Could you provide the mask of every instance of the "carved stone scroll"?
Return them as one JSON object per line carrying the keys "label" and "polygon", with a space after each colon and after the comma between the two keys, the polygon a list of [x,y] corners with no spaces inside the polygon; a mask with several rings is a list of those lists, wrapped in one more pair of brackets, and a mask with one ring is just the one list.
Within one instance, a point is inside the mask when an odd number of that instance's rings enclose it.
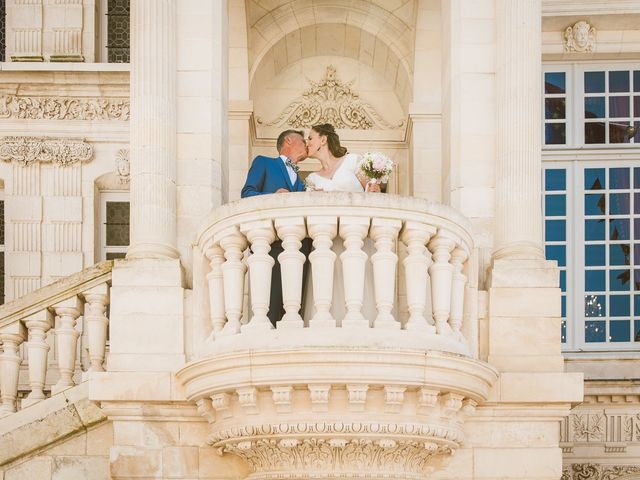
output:
{"label": "carved stone scroll", "polygon": [[62,166],[66,166],[71,165],[77,162],[85,162],[90,161],[93,157],[94,152],[93,147],[82,139],[56,138],[45,137],[2,137],[0,140],[0,160],[15,162],[25,166],[35,162],[50,162]]}
{"label": "carved stone scroll", "polygon": [[[404,122],[400,121],[393,125],[384,120],[372,105],[361,99],[358,93],[352,90],[353,81],[343,82],[337,77],[336,68],[330,64],[326,70],[325,76],[318,82],[308,80],[310,87],[284,109],[275,119],[265,124],[269,126],[281,126],[286,125],[296,128],[307,128],[317,124],[329,123],[338,128],[362,130],[377,129],[394,129],[402,127]],[[263,122],[258,118],[258,124]]]}

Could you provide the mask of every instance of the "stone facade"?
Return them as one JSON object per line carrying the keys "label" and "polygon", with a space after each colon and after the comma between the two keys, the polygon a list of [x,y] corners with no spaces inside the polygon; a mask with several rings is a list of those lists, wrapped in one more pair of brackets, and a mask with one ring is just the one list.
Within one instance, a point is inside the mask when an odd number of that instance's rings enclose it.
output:
{"label": "stone facade", "polygon": [[[0,473],[2,479],[150,478],[238,480],[324,478],[417,479],[631,479],[638,475],[640,435],[637,343],[621,348],[612,342],[589,351],[587,340],[561,343],[561,332],[578,333],[589,319],[566,307],[568,266],[545,257],[544,169],[570,162],[621,160],[631,169],[638,158],[640,111],[640,9],[633,1],[423,0],[309,2],[301,0],[135,0],[130,3],[93,0],[6,0],[6,62],[0,65],[0,176],[4,206],[5,305],[0,307]],[[252,157],[275,154],[275,137],[285,128],[305,129],[324,121],[333,123],[350,152],[381,151],[397,164],[383,195],[309,192],[238,200]],[[605,140],[612,140],[621,121],[627,133],[622,145],[586,145],[586,134],[572,118],[581,116],[583,98],[542,88],[544,72],[564,71],[568,83],[579,84],[585,65],[630,72],[628,116],[618,120],[610,111],[621,91],[609,90]],[[105,210],[107,201],[130,203],[130,234],[126,259],[109,260]],[[107,63],[107,33],[116,3],[130,18],[131,64]],[[267,317],[272,263],[268,246],[281,238],[285,316],[274,330]],[[302,296],[304,255],[299,251],[305,236],[312,239],[310,301]],[[565,131],[566,143],[558,148],[548,142],[548,131]],[[320,167],[310,158],[300,164],[303,175]],[[564,99],[563,115],[540,107],[557,104]]]}

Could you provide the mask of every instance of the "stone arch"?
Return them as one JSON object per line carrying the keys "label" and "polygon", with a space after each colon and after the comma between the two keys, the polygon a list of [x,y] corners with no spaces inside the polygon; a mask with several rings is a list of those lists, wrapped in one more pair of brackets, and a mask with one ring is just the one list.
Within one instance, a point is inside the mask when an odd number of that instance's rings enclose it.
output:
{"label": "stone arch", "polygon": [[249,81],[253,86],[258,71],[272,64],[276,72],[301,59],[322,55],[343,56],[353,58],[373,68],[382,76],[390,80],[399,99],[404,103],[409,103],[411,95],[411,82],[413,67],[413,46],[415,31],[415,0],[399,0],[388,3],[390,10],[363,0],[333,0],[320,4],[298,1],[284,2],[269,11],[260,7],[259,0],[251,0],[247,9],[249,45]]}

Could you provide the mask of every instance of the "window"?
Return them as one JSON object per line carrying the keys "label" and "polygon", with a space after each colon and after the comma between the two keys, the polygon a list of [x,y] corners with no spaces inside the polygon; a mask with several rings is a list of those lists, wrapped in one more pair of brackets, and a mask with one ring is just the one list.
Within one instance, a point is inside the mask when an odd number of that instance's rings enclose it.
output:
{"label": "window", "polygon": [[103,61],[110,63],[130,63],[130,0],[101,0],[102,10],[104,14],[101,19],[102,42],[103,48],[102,55]]}
{"label": "window", "polygon": [[640,64],[619,63],[611,65],[583,64],[565,65],[546,65],[543,70],[543,111],[544,115],[543,144],[546,148],[615,147],[631,146],[640,144]]}
{"label": "window", "polygon": [[130,242],[130,224],[130,208],[128,192],[103,192],[101,195],[100,229],[101,245],[101,260],[110,260],[118,258],[124,258]]}
{"label": "window", "polygon": [[547,258],[557,260],[561,271],[562,307],[562,340],[567,350],[584,350],[637,349],[640,345],[640,165],[638,161],[574,161],[547,164],[544,169],[544,220],[545,250]]}

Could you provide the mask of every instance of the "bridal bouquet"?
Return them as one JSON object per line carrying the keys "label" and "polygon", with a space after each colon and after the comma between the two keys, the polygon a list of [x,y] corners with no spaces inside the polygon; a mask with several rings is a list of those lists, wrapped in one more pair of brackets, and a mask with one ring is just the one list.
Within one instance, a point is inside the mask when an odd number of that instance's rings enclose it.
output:
{"label": "bridal bouquet", "polygon": [[359,164],[359,168],[363,175],[368,178],[370,183],[387,183],[389,179],[389,176],[394,167],[393,161],[386,155],[380,152],[367,152],[363,154]]}

